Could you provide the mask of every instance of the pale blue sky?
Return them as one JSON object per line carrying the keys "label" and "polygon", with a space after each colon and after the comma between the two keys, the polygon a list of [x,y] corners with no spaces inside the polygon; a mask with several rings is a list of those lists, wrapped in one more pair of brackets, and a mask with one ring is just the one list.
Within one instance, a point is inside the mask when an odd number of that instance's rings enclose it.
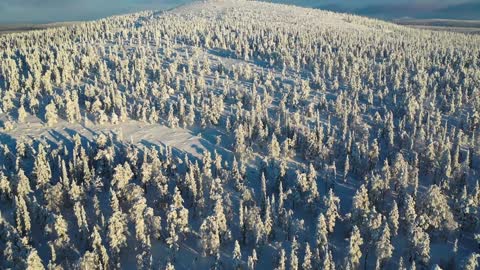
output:
{"label": "pale blue sky", "polygon": [[[91,20],[115,14],[120,14],[149,9],[168,9],[193,0],[0,0],[0,24],[21,23],[38,23],[62,21]],[[362,15],[389,19],[402,17],[449,18],[472,19],[480,19],[480,0],[268,0],[274,2],[279,2],[319,8],[329,9],[337,11],[356,13]]]}

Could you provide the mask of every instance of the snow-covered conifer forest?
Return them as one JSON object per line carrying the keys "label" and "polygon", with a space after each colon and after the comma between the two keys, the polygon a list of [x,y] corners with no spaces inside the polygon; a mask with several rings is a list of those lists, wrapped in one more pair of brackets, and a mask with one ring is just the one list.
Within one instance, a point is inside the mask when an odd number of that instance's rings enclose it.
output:
{"label": "snow-covered conifer forest", "polygon": [[277,4],[227,0],[214,2],[198,2],[164,12],[144,12],[46,30],[0,35],[0,269],[306,269],[480,269],[480,36],[412,29],[373,19]]}

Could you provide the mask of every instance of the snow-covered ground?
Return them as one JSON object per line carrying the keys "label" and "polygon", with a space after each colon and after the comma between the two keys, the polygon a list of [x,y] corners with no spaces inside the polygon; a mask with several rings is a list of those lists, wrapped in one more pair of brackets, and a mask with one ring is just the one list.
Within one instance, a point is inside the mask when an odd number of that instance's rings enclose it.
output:
{"label": "snow-covered ground", "polygon": [[196,2],[165,12],[145,12],[41,31],[0,36],[0,165],[0,269],[58,269],[280,269],[430,269],[436,266],[446,269],[475,269],[480,238],[480,130],[480,36],[411,29],[377,20],[305,8],[260,2],[227,0]]}

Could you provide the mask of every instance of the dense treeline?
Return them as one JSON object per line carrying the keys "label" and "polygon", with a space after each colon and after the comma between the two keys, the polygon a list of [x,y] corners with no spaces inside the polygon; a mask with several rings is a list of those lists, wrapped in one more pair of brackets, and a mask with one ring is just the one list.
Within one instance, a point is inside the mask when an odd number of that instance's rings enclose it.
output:
{"label": "dense treeline", "polygon": [[[477,269],[480,240],[480,37],[472,35],[414,30],[366,18],[265,3],[226,1],[192,5],[164,13],[146,12],[60,28],[0,37],[0,110],[4,133],[16,138],[15,144],[1,143],[0,206],[0,265],[6,268],[31,269],[115,269],[119,268],[158,269],[189,268],[195,264],[220,269],[253,269],[260,268],[295,269],[429,269],[434,266],[449,269]],[[145,147],[123,141],[114,134],[100,134],[92,140],[79,134],[56,146],[39,139],[32,142],[14,133],[17,126],[25,125],[34,117],[40,118],[50,130],[61,122],[121,125],[128,120],[185,129],[217,130],[216,144],[199,158],[163,145]],[[201,254],[186,265],[179,263],[179,256],[192,249]]]}

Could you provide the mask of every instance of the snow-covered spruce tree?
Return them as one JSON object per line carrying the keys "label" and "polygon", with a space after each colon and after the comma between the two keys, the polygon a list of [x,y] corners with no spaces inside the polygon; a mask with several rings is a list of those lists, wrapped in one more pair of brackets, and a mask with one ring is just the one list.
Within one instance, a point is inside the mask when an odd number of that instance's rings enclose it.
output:
{"label": "snow-covered spruce tree", "polygon": [[242,262],[242,258],[241,249],[238,241],[236,239],[234,246],[233,254],[232,255],[233,263],[233,267],[236,269],[241,269]]}
{"label": "snow-covered spruce tree", "polygon": [[81,202],[77,201],[74,205],[74,213],[77,225],[79,229],[78,234],[79,239],[83,242],[83,241],[87,240],[89,235],[88,236],[89,228],[85,209]]}
{"label": "snow-covered spruce tree", "polygon": [[120,164],[115,167],[115,173],[114,173],[112,181],[112,185],[118,189],[119,190],[123,189],[129,182],[132,178],[133,177],[133,173],[129,164],[127,163],[122,164],[124,165]]}
{"label": "snow-covered spruce tree", "polygon": [[[323,260],[322,265],[323,269],[328,270],[335,270],[336,268],[335,263],[331,250],[328,250],[326,253],[325,260]],[[347,270],[348,268],[350,266],[347,266]]]}
{"label": "snow-covered spruce tree", "polygon": [[303,261],[301,265],[301,268],[305,270],[309,270],[313,269],[313,255],[308,242],[305,245],[305,249]]}
{"label": "snow-covered spruce tree", "polygon": [[312,211],[314,210],[319,198],[319,194],[317,186],[317,182],[316,171],[312,164],[310,164],[308,174],[297,172],[297,177],[296,181],[297,183],[297,187],[302,198],[299,202],[307,202]]}
{"label": "snow-covered spruce tree", "polygon": [[220,244],[220,238],[218,225],[216,220],[214,216],[208,216],[203,222],[200,227],[200,238],[201,244],[203,251],[204,256],[215,256],[219,252]]}
{"label": "snow-covered spruce tree", "polygon": [[10,181],[8,177],[1,171],[0,172],[0,199],[5,200],[11,200],[13,195],[12,190],[12,181]]}
{"label": "snow-covered spruce tree", "polygon": [[62,215],[55,215],[52,220],[48,221],[45,233],[53,240],[49,244],[51,248],[51,259],[52,263],[61,263],[61,262],[69,259],[73,259],[71,247],[71,239],[68,233],[69,227],[67,222]]}
{"label": "snow-covered spruce tree", "polygon": [[251,270],[255,269],[255,266],[258,260],[257,254],[255,249],[252,250],[252,255],[248,257],[248,263],[247,261],[248,267],[248,269]]}
{"label": "snow-covered spruce tree", "polygon": [[480,257],[480,255],[476,253],[472,253],[468,258],[465,263],[464,268],[465,270],[469,270],[478,269],[479,263],[478,261]]}
{"label": "snow-covered spruce tree", "polygon": [[127,214],[122,213],[120,209],[116,209],[113,213],[108,222],[108,231],[107,236],[109,249],[112,256],[112,264],[116,267],[120,267],[120,252],[123,248],[127,246],[127,238],[129,233],[127,225]]}
{"label": "snow-covered spruce tree", "polygon": [[19,169],[16,176],[15,187],[15,193],[19,195],[20,196],[25,196],[30,193],[32,192],[29,179],[28,179],[23,170],[24,169]]}
{"label": "snow-covered spruce tree", "polygon": [[16,196],[15,199],[15,218],[16,228],[17,232],[24,236],[28,236],[30,234],[31,230],[31,221],[30,214],[28,210],[26,202],[23,196]]}
{"label": "snow-covered spruce tree", "polygon": [[354,226],[349,239],[348,254],[346,258],[345,265],[346,268],[355,269],[357,269],[360,263],[360,260],[362,256],[361,246],[363,245],[363,240],[361,236],[360,231],[356,226]]}
{"label": "snow-covered spruce tree", "polygon": [[416,226],[411,228],[409,233],[410,251],[410,258],[423,265],[428,265],[431,257],[430,252],[430,237],[420,226]]}
{"label": "snow-covered spruce tree", "polygon": [[100,265],[102,269],[108,269],[109,267],[109,257],[107,251],[102,242],[102,239],[96,226],[94,229],[91,238],[91,245],[93,250],[92,251],[95,257],[96,262]]}
{"label": "snow-covered spruce tree", "polygon": [[52,100],[45,108],[45,112],[44,119],[47,125],[48,126],[50,127],[56,124],[58,120],[58,114],[56,106],[54,102]]}
{"label": "snow-covered spruce tree", "polygon": [[47,154],[43,145],[44,144],[39,144],[37,153],[34,164],[34,168],[33,172],[36,180],[36,189],[42,189],[45,185],[49,183],[52,174],[51,172],[50,165],[47,158]]}
{"label": "snow-covered spruce tree", "polygon": [[386,262],[392,257],[394,248],[392,244],[391,245],[390,235],[390,231],[389,227],[387,223],[385,223],[381,232],[380,236],[375,244],[375,251],[377,258],[377,263],[376,263],[379,268],[383,268]]}
{"label": "snow-covered spruce tree", "polygon": [[299,264],[298,256],[297,255],[298,243],[295,237],[292,242],[290,254],[289,259],[290,266],[289,264],[289,269],[296,270],[298,270]]}
{"label": "snow-covered spruce tree", "polygon": [[327,196],[325,197],[324,198],[325,212],[325,216],[329,233],[333,233],[336,221],[340,216],[339,211],[340,198],[336,196],[334,194],[332,189],[330,189]]}
{"label": "snow-covered spruce tree", "polygon": [[394,201],[390,212],[388,218],[388,222],[393,236],[396,236],[398,232],[399,228],[399,212],[398,207],[396,201]]}
{"label": "snow-covered spruce tree", "polygon": [[325,251],[328,245],[328,229],[325,217],[324,217],[323,213],[321,213],[318,218],[316,228],[316,246],[319,250],[324,251]]}
{"label": "snow-covered spruce tree", "polygon": [[245,133],[243,125],[240,124],[235,130],[235,135],[234,148],[235,152],[241,156],[244,155],[246,149],[245,144]]}
{"label": "snow-covered spruce tree", "polygon": [[27,113],[22,103],[21,106],[18,108],[17,113],[17,119],[19,123],[24,123],[27,117]]}
{"label": "snow-covered spruce tree", "polygon": [[35,248],[32,248],[29,253],[27,259],[27,265],[26,269],[29,270],[44,270],[45,268],[41,259],[38,254],[38,253]]}
{"label": "snow-covered spruce tree", "polygon": [[370,203],[368,195],[368,191],[364,184],[357,191],[353,199],[352,217],[352,222],[358,226],[362,226],[361,227],[365,226],[370,212]]}
{"label": "snow-covered spruce tree", "polygon": [[268,147],[269,156],[273,158],[278,158],[280,154],[280,145],[275,135],[276,134],[272,134],[272,137],[270,143]]}
{"label": "snow-covered spruce tree", "polygon": [[221,237],[221,241],[229,238],[230,237],[230,233],[228,227],[227,221],[223,205],[223,200],[220,198],[215,201],[214,212],[214,216],[217,223],[218,228],[220,237]]}
{"label": "snow-covered spruce tree", "polygon": [[280,252],[276,265],[275,270],[285,270],[287,269],[286,262],[286,254],[284,249],[282,248],[280,251]]}
{"label": "snow-covered spruce tree", "polygon": [[183,199],[177,187],[175,187],[175,192],[173,197],[173,201],[167,213],[167,226],[169,237],[167,238],[167,242],[169,246],[174,248],[175,250],[178,249],[179,233],[185,233],[189,231],[189,211],[183,205]]}
{"label": "snow-covered spruce tree", "polygon": [[447,198],[440,188],[436,185],[432,185],[426,193],[422,197],[419,204],[420,214],[426,215],[426,219],[430,226],[435,230],[441,229],[447,232],[453,231],[457,229],[458,225],[454,218],[453,214],[450,209]]}

